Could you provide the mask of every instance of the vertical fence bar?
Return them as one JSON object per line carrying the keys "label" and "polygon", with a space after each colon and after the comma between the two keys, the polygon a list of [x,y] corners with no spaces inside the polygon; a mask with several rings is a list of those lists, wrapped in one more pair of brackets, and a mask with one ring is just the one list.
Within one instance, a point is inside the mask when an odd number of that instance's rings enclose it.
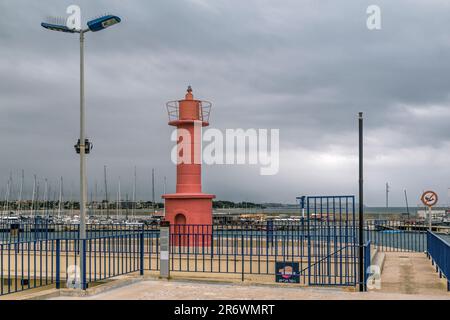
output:
{"label": "vertical fence bar", "polygon": [[1,287],[0,294],[3,295],[4,291],[4,282],[3,265],[4,245],[2,244],[0,244],[0,277],[1,281],[0,285]]}
{"label": "vertical fence bar", "polygon": [[82,256],[83,259],[81,259],[82,263],[83,264],[81,268],[82,272],[81,277],[82,277],[81,282],[82,280],[82,290],[86,290],[87,289],[86,276],[86,239],[82,239],[82,241],[83,243],[81,252]]}
{"label": "vertical fence bar", "polygon": [[[211,241],[211,249],[210,247],[211,253],[211,259],[215,258],[214,257],[214,237],[216,233],[214,232],[214,228],[215,227],[211,226],[211,237],[210,235]],[[218,246],[220,246],[220,242],[218,242]],[[209,235],[208,236],[209,238]]]}
{"label": "vertical fence bar", "polygon": [[244,262],[245,264],[244,259],[244,236],[245,235],[241,234],[241,254],[242,264],[241,281],[244,281],[244,269],[245,267]]}
{"label": "vertical fence bar", "polygon": [[56,273],[56,289],[60,289],[60,239],[56,239],[56,267],[55,265]]}
{"label": "vertical fence bar", "polygon": [[143,226],[139,235],[140,239],[140,246],[139,250],[140,258],[140,274],[141,276],[144,275],[144,229]]}
{"label": "vertical fence bar", "polygon": [[307,261],[308,267],[305,271],[309,274],[307,276],[308,278],[308,285],[312,284],[311,283],[311,240],[310,221],[310,199],[308,196],[307,201]]}
{"label": "vertical fence bar", "polygon": [[371,250],[370,245],[371,247],[371,242],[372,241],[368,240],[365,246],[364,259],[364,276],[365,274],[364,281],[364,291],[367,291],[367,282],[369,275],[369,270],[371,263]]}

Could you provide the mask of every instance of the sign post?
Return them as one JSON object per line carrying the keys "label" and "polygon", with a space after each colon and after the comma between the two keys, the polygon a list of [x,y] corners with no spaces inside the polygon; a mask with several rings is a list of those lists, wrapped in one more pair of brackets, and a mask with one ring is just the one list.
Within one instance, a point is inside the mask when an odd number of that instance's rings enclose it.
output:
{"label": "sign post", "polygon": [[426,206],[428,206],[429,226],[429,231],[431,234],[432,228],[432,207],[437,203],[438,199],[436,192],[428,190],[429,191],[426,191],[422,194],[421,199],[422,203]]}
{"label": "sign post", "polygon": [[170,233],[170,222],[168,221],[161,221],[160,228],[160,277],[163,278],[169,279],[170,275],[169,262],[169,255]]}

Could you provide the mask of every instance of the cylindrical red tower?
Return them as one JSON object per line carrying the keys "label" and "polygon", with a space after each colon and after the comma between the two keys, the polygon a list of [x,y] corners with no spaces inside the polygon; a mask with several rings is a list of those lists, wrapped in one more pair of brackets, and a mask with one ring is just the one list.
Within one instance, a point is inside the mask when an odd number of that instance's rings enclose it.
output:
{"label": "cylindrical red tower", "polygon": [[[194,99],[191,87],[189,86],[184,100],[175,101],[171,101],[166,104],[169,116],[169,125],[177,127],[177,174],[176,193],[172,194],[166,194],[162,196],[165,200],[165,219],[169,221],[171,225],[196,225],[198,226],[183,226],[184,233],[195,234],[205,233],[205,235],[210,234],[212,222],[212,200],[216,195],[202,193],[201,172],[201,128],[209,125],[209,116],[211,107],[211,103]],[[184,240],[199,243],[210,242],[197,236]],[[181,226],[177,229],[180,230]]]}

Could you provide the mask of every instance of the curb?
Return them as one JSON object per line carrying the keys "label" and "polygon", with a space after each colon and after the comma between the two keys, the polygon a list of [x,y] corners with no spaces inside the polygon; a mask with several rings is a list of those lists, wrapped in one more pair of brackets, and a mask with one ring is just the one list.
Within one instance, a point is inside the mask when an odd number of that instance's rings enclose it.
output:
{"label": "curb", "polygon": [[116,289],[136,283],[145,280],[145,278],[140,276],[131,277],[120,279],[115,279],[105,283],[85,290],[77,289],[51,289],[28,295],[19,298],[16,300],[44,300],[52,298],[63,297],[85,297],[97,295],[108,291]]}

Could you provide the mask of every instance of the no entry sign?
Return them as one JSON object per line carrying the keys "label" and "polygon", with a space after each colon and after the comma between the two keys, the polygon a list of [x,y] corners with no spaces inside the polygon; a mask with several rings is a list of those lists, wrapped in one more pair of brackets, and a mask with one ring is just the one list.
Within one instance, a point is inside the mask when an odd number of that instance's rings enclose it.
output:
{"label": "no entry sign", "polygon": [[437,202],[438,201],[438,197],[436,193],[433,191],[426,191],[422,194],[421,199],[422,203],[427,206],[430,207],[434,206]]}

